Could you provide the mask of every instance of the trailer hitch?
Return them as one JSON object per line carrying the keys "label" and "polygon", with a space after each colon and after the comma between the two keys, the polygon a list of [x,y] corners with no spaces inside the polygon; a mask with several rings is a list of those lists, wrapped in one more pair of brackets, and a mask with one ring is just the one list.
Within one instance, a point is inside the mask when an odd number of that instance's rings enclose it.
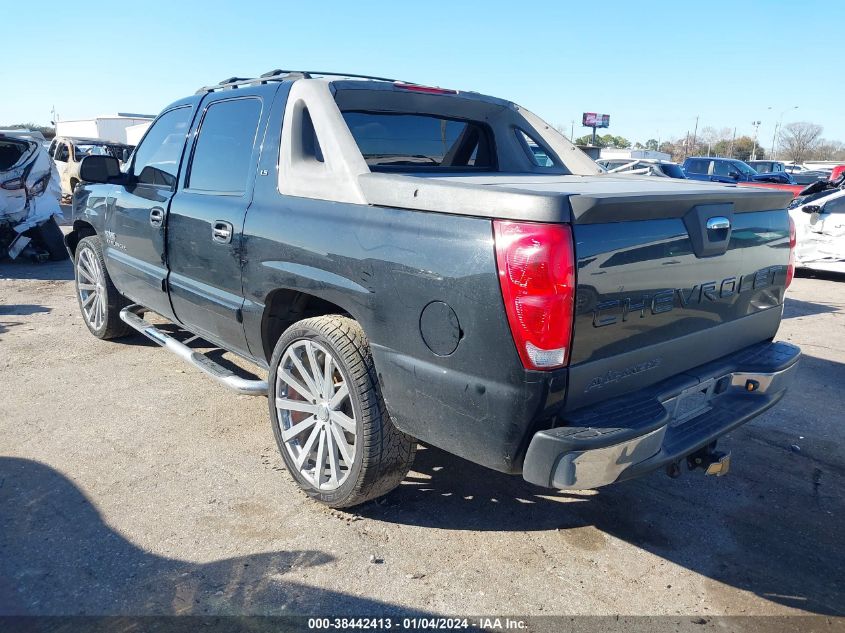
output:
{"label": "trailer hitch", "polygon": [[724,476],[730,471],[731,452],[715,451],[715,442],[693,453],[687,457],[687,465],[690,470],[700,469],[704,470],[706,475]]}

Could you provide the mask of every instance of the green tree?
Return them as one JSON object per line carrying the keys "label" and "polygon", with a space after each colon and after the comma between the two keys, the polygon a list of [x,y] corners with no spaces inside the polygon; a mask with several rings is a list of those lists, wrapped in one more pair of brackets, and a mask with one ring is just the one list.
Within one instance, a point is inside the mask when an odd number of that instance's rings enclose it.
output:
{"label": "green tree", "polygon": [[[734,140],[732,157],[744,161],[751,160],[751,155],[755,145],[754,139],[750,136],[744,135]],[[757,160],[761,160],[766,158],[766,153],[760,145],[759,139],[756,143],[756,150],[754,150]]]}
{"label": "green tree", "polygon": [[0,125],[0,129],[26,129],[41,132],[46,139],[52,139],[55,135],[55,127],[41,125],[31,122],[26,123],[22,123],[7,125]]}
{"label": "green tree", "polygon": [[[610,134],[602,135],[597,134],[595,145],[602,148],[613,148],[626,149],[631,147],[631,142],[626,138],[619,136],[615,136]],[[592,135],[588,134],[575,139],[574,143],[577,145],[588,145],[592,144]]]}
{"label": "green tree", "polygon": [[657,139],[648,139],[645,144],[645,148],[649,150],[655,151],[659,151],[659,144]]}

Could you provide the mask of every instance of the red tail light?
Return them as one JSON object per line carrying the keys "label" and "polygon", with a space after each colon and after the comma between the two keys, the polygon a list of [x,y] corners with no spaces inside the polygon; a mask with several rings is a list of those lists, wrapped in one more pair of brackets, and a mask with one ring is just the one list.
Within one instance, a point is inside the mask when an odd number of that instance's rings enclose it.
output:
{"label": "red tail light", "polygon": [[575,279],[574,252],[570,227],[566,225],[501,221],[497,220],[493,222],[499,278],[511,332],[524,367],[528,369],[550,369],[562,366],[568,363],[574,305]]}
{"label": "red tail light", "polygon": [[23,178],[16,178],[0,183],[0,188],[8,190],[16,190],[23,189],[25,185]]}
{"label": "red tail light", "polygon": [[789,219],[789,248],[790,246],[789,258],[786,277],[786,288],[789,287],[794,277],[795,267],[795,249],[797,241],[796,238],[796,231],[795,224],[791,216]]}

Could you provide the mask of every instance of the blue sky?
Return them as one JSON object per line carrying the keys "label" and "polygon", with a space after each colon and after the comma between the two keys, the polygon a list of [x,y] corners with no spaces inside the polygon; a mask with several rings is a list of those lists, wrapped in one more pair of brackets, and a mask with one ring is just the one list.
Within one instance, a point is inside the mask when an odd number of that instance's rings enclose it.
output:
{"label": "blue sky", "polygon": [[231,75],[252,76],[277,67],[366,73],[491,94],[516,101],[552,123],[568,128],[574,119],[576,136],[589,131],[579,126],[582,111],[611,114],[611,132],[635,140],[682,137],[700,115],[699,127],[736,127],[738,135],[752,132],[751,121],[762,120],[759,134],[764,147],[769,147],[777,118],[785,109],[784,122],[803,120],[823,125],[825,138],[845,141],[845,83],[838,68],[845,52],[845,3],[840,0],[745,1],[549,2],[401,2],[180,1],[111,2],[42,0],[32,3],[5,2],[2,22],[23,27],[3,30],[6,60],[0,71],[0,125],[25,121],[48,123],[53,105],[64,120],[120,111],[156,113],[169,102]]}

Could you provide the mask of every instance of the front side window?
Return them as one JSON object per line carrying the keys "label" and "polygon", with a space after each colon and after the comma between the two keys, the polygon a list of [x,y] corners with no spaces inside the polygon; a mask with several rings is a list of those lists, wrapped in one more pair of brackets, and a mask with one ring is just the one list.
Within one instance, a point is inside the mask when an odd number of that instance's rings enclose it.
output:
{"label": "front side window", "polygon": [[752,168],[746,164],[741,162],[737,162],[732,164],[732,169],[744,175],[749,176],[757,175],[757,172]]}
{"label": "front side window", "polygon": [[55,156],[55,160],[61,162],[67,162],[69,159],[69,154],[68,145],[62,143],[57,146]]}
{"label": "front side window", "polygon": [[191,120],[191,107],[181,107],[169,111],[161,115],[153,124],[136,150],[132,171],[140,184],[163,186],[174,191],[180,159]]}
{"label": "front side window", "polygon": [[475,121],[445,118],[433,115],[356,111],[345,111],[343,116],[365,160],[373,171],[404,171],[458,168],[463,169],[494,170],[496,165],[492,134],[486,124]]}
{"label": "front side window", "polygon": [[232,193],[245,193],[252,161],[252,152],[262,108],[261,101],[253,98],[218,101],[208,107],[202,121],[193,154],[186,188],[193,190]]}
{"label": "front side window", "polygon": [[713,172],[711,172],[715,175],[728,177],[733,173],[738,173],[738,169],[736,165],[727,161],[714,161]]}

